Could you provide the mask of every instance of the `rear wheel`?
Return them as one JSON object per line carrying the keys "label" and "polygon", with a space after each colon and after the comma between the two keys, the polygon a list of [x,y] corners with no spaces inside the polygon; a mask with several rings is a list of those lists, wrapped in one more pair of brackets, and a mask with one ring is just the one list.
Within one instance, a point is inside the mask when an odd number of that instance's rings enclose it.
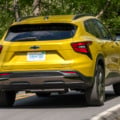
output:
{"label": "rear wheel", "polygon": [[3,107],[12,107],[15,101],[16,93],[15,91],[0,91],[0,106]]}
{"label": "rear wheel", "polygon": [[86,91],[86,100],[89,105],[92,105],[99,106],[104,104],[105,94],[105,87],[104,74],[104,70],[101,65],[97,65],[95,70],[94,81],[93,86]]}
{"label": "rear wheel", "polygon": [[117,84],[113,84],[113,88],[116,95],[120,96],[120,83],[115,83]]}
{"label": "rear wheel", "polygon": [[49,92],[36,92],[36,95],[39,97],[46,97],[50,96],[51,93]]}

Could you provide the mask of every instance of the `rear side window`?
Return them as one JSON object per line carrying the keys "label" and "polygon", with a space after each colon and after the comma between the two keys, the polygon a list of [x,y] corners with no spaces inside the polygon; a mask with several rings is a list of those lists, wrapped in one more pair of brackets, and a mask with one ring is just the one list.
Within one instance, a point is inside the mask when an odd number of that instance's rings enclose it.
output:
{"label": "rear side window", "polygon": [[55,24],[57,23],[54,23],[50,24],[31,24],[19,25],[13,26],[10,28],[5,40],[8,41],[21,41],[38,40],[42,41],[47,40],[58,40],[65,39],[73,37],[76,31],[76,29],[77,27],[71,24],[65,24],[61,23]]}
{"label": "rear side window", "polygon": [[106,39],[107,40],[112,39],[110,32],[106,29],[102,23],[97,20],[95,20],[95,22],[100,30],[102,35],[102,39]]}
{"label": "rear side window", "polygon": [[94,19],[90,19],[90,20],[85,21],[85,25],[86,31],[90,33],[98,38],[102,38],[102,35],[100,30],[96,24],[95,25]]}
{"label": "rear side window", "polygon": [[95,19],[90,19],[86,21],[85,20],[85,25],[86,31],[98,38],[101,39],[106,40],[110,40],[112,38],[110,33],[109,32],[104,26],[101,22]]}

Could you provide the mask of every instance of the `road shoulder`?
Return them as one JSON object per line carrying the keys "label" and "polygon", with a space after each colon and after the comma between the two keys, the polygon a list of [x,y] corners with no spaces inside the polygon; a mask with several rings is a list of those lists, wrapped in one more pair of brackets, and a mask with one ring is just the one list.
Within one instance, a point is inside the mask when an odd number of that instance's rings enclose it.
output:
{"label": "road shoulder", "polygon": [[119,104],[115,106],[97,115],[91,118],[90,120],[120,120],[120,104]]}

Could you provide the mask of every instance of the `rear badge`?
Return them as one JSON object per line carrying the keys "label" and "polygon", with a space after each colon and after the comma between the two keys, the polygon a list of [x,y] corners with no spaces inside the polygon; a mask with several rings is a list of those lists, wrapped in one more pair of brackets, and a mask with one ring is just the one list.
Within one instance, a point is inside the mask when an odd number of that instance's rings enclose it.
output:
{"label": "rear badge", "polygon": [[41,48],[39,46],[33,45],[35,46],[31,46],[30,49],[34,49],[35,50]]}

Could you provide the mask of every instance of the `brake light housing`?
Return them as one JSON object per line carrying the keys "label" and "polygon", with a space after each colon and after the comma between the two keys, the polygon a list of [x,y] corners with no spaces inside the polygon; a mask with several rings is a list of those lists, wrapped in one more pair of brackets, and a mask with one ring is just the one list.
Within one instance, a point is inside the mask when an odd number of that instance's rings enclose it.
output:
{"label": "brake light housing", "polygon": [[80,42],[72,43],[71,45],[75,52],[86,54],[90,57],[91,57],[89,46],[92,44],[92,41],[83,41],[85,42]]}

